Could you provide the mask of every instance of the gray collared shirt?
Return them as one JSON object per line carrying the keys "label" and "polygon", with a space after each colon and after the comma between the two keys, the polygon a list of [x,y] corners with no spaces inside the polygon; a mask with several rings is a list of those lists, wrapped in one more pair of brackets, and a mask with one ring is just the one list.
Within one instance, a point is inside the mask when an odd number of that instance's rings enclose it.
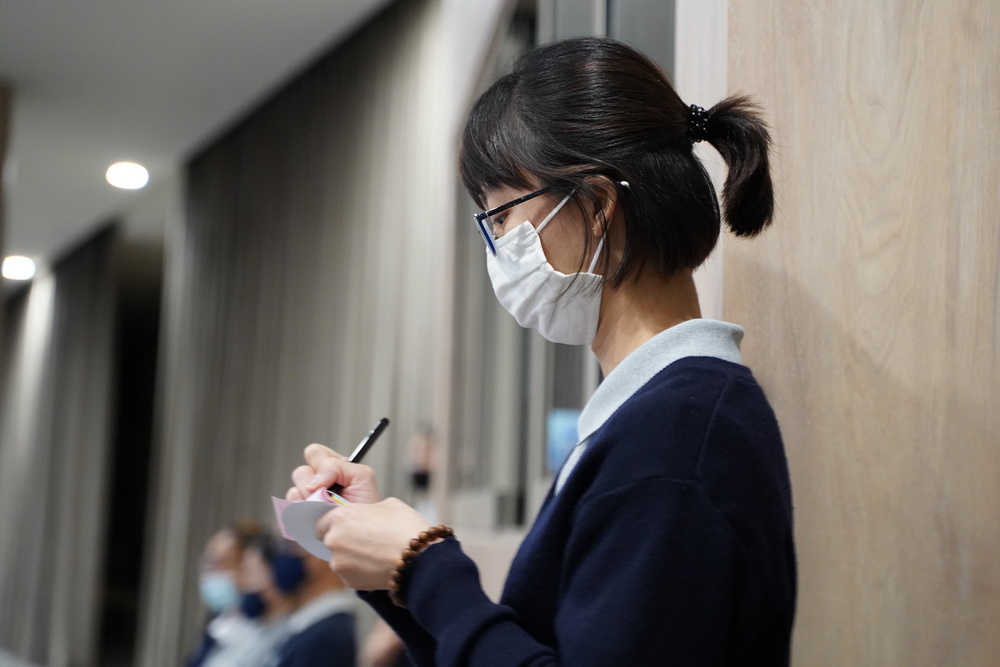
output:
{"label": "gray collared shirt", "polygon": [[585,406],[578,420],[578,441],[561,469],[556,482],[555,493],[559,492],[586,450],[589,439],[626,401],[662,370],[679,359],[690,357],[712,357],[735,363],[742,363],[739,346],[744,334],[743,327],[726,322],[704,319],[692,319],[664,330],[644,343],[624,359],[603,381]]}

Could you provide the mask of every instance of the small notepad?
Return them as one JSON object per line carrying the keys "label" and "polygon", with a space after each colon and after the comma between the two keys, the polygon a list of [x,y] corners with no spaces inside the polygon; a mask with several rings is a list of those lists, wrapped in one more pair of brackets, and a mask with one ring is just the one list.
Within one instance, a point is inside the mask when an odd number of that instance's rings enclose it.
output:
{"label": "small notepad", "polygon": [[335,493],[321,487],[303,501],[286,500],[272,496],[272,502],[279,528],[286,539],[296,542],[309,553],[324,560],[330,560],[333,555],[316,534],[316,524],[323,515],[341,505],[351,504],[347,500]]}

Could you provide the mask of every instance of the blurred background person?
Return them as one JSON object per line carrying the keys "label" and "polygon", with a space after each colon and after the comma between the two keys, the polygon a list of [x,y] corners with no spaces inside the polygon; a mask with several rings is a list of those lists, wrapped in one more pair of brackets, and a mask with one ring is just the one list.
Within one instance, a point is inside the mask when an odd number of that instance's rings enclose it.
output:
{"label": "blurred background person", "polygon": [[355,612],[356,596],[330,568],[327,562],[308,554],[295,544],[289,548],[302,565],[302,577],[292,591],[295,609],[287,619],[288,636],[278,650],[278,667],[355,667],[357,652]]}
{"label": "blurred background person", "polygon": [[240,626],[248,623],[240,609],[242,597],[239,587],[240,572],[245,551],[251,540],[257,538],[264,533],[264,529],[257,521],[250,519],[240,519],[216,531],[206,543],[200,564],[199,579],[199,590],[201,599],[209,614],[201,640],[186,662],[188,667],[201,667],[219,643],[225,643],[227,638],[240,633]]}
{"label": "blurred background person", "polygon": [[240,593],[240,610],[243,620],[234,624],[232,631],[219,638],[202,663],[206,667],[274,667],[278,660],[278,649],[289,635],[288,618],[295,607],[294,592],[305,578],[305,570],[301,557],[292,551],[287,542],[278,539],[268,532],[263,532],[248,541],[244,550],[237,581]]}
{"label": "blurred background person", "polygon": [[410,474],[413,498],[413,506],[431,522],[438,522],[440,514],[431,493],[431,481],[436,459],[436,436],[434,427],[429,423],[424,423],[419,426],[411,436],[408,445],[410,457]]}

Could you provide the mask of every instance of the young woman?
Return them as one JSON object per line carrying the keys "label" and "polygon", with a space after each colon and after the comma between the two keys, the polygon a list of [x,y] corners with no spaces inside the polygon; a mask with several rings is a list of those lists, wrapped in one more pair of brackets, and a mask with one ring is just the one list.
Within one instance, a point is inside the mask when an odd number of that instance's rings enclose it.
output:
{"label": "young woman", "polygon": [[[790,484],[779,428],[766,398],[739,356],[740,326],[701,319],[692,271],[705,260],[717,242],[722,217],[737,236],[754,236],[770,223],[773,209],[766,128],[746,98],[730,98],[707,110],[684,104],[662,72],[644,56],[613,40],[584,37],[537,48],[479,98],[470,114],[461,147],[461,171],[466,187],[484,212],[476,217],[486,244],[487,269],[499,301],[519,322],[555,342],[590,345],[606,377],[579,418],[579,443],[565,464],[513,564],[499,605],[481,591],[477,571],[456,540],[396,499],[381,500],[372,471],[316,444],[306,449],[306,465],[295,470],[289,498],[300,499],[319,487],[339,482],[351,504],[328,513],[316,526],[334,555],[330,565],[396,629],[419,665],[787,665],[796,589]],[[729,166],[720,209],[709,177],[691,147],[700,140],[713,144]]]}

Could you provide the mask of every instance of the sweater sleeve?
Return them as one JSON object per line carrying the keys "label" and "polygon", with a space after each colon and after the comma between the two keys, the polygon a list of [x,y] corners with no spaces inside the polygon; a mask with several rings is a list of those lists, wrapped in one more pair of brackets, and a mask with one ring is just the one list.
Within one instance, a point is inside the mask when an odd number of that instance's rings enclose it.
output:
{"label": "sweater sleeve", "polygon": [[[408,609],[401,608],[392,603],[386,591],[361,591],[358,595],[373,608],[376,613],[388,624],[404,643],[408,655],[416,665],[432,667],[435,665],[435,654],[437,647],[437,643],[431,635],[416,623]],[[433,549],[429,549],[420,555],[423,557]]]}
{"label": "sweater sleeve", "polygon": [[407,595],[413,620],[436,641],[435,659],[428,665],[484,667],[563,665],[716,665],[725,663],[729,612],[725,605],[731,598],[734,545],[726,523],[694,483],[651,478],[586,500],[577,508],[573,532],[565,551],[566,567],[555,624],[558,646],[545,646],[521,626],[513,609],[490,601],[481,588],[477,568],[452,539],[433,546],[412,562],[408,578]]}
{"label": "sweater sleeve", "polygon": [[[504,665],[539,664],[556,664],[552,650],[535,641],[517,624],[514,612],[507,607],[493,603],[482,590],[476,565],[462,552],[459,541],[450,539],[429,547],[409,565],[406,590],[408,610],[395,606],[384,591],[362,593],[361,597],[393,628],[406,645],[410,658],[421,667],[478,664],[500,667]],[[469,648],[474,648],[477,655],[483,656],[482,662],[470,662],[466,656]],[[542,659],[538,662],[522,661],[526,652],[531,660]]]}

